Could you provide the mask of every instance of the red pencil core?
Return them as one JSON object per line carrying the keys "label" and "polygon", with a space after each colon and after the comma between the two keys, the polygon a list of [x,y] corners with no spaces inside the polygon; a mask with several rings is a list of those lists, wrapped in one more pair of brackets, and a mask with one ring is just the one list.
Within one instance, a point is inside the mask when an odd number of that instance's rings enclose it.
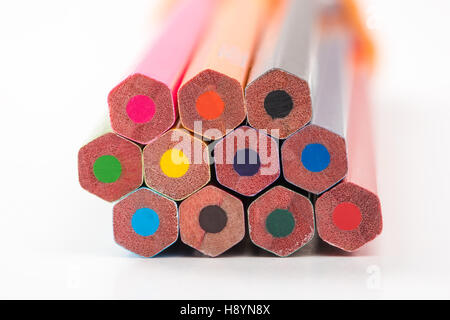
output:
{"label": "red pencil core", "polygon": [[334,209],[332,217],[333,218],[333,222],[338,228],[342,230],[347,231],[355,230],[360,224],[362,219],[362,215],[360,209],[354,204],[349,202],[345,202],[340,204]]}
{"label": "red pencil core", "polygon": [[199,96],[196,102],[196,108],[199,115],[206,120],[213,120],[218,118],[223,112],[225,108],[225,104],[218,94],[214,91],[207,91]]}
{"label": "red pencil core", "polygon": [[151,120],[155,113],[156,109],[155,104],[153,100],[147,96],[143,95],[136,95],[129,100],[126,107],[126,111],[128,116],[133,122],[138,123],[145,123]]}

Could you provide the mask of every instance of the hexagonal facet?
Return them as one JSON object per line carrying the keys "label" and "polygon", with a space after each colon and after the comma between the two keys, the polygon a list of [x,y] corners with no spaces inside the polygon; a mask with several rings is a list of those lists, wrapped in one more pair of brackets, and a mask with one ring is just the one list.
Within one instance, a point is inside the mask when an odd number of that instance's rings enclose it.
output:
{"label": "hexagonal facet", "polygon": [[273,130],[277,130],[277,137],[284,139],[308,123],[311,119],[312,113],[310,91],[308,83],[294,75],[279,69],[272,69],[253,81],[247,86],[245,95],[247,110],[247,118],[250,125],[258,129],[266,129],[270,135]]}
{"label": "hexagonal facet", "polygon": [[382,225],[381,206],[379,198],[373,193],[366,189],[352,183],[345,181],[323,194],[316,202],[315,207],[318,233],[322,240],[345,251],[352,252],[357,250],[378,236],[382,230]]}
{"label": "hexagonal facet", "polygon": [[242,202],[237,198],[218,188],[213,186],[207,186],[182,202],[180,206],[180,230],[181,240],[186,244],[196,249],[206,255],[214,257],[219,255],[226,251],[242,240],[245,234],[245,230],[244,211]]}
{"label": "hexagonal facet", "polygon": [[214,149],[214,157],[217,180],[224,186],[241,194],[247,196],[253,196],[260,192],[278,179],[280,172],[278,145],[275,140],[261,131],[245,126],[238,128],[229,134],[223,139],[217,143]]}
{"label": "hexagonal facet", "polygon": [[308,125],[291,136],[283,143],[281,150],[282,157],[283,175],[287,181],[309,192],[316,194],[322,193],[336,184],[344,178],[347,173],[348,168],[347,163],[347,155],[345,139],[341,136],[319,126],[313,125]]}
{"label": "hexagonal facet", "polygon": [[236,128],[245,118],[246,114],[244,102],[243,89],[240,82],[221,73],[209,69],[201,72],[183,85],[180,89],[178,95],[178,104],[181,122],[185,128],[210,139],[218,139],[225,135],[227,131]]}
{"label": "hexagonal facet", "polygon": [[208,153],[206,144],[200,140],[190,135],[186,130],[179,129],[175,129],[167,132],[157,139],[153,141],[144,148],[144,162],[145,182],[148,187],[167,196],[172,199],[177,200],[181,200],[187,197],[207,184],[210,180],[210,171]]}
{"label": "hexagonal facet", "polygon": [[78,156],[78,162],[79,180],[81,187],[107,201],[114,201],[119,199],[123,196],[141,186],[143,181],[142,166],[142,152],[139,146],[113,133],[108,133],[92,141],[80,149]]}
{"label": "hexagonal facet", "polygon": [[308,243],[314,237],[314,216],[312,204],[308,199],[300,194],[281,186],[276,186],[263,194],[250,205],[248,209],[248,219],[250,237],[254,244],[262,248],[279,256],[288,256]]}
{"label": "hexagonal facet", "polygon": [[178,237],[178,225],[177,208],[176,203],[146,188],[141,188],[127,196],[116,204],[113,209],[113,217],[114,237],[116,242],[123,247],[128,250],[144,257],[152,257],[165,249],[176,241]]}
{"label": "hexagonal facet", "polygon": [[133,74],[127,78],[118,85],[109,93],[108,100],[110,115],[111,126],[114,131],[127,138],[142,144],[146,144],[166,131],[174,124],[176,117],[174,105],[171,91],[166,84],[141,74]]}

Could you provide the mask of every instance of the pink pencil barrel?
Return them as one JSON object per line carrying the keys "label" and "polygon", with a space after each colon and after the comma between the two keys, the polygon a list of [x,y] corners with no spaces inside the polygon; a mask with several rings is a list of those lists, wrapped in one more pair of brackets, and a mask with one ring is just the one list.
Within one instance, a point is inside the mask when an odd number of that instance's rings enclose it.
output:
{"label": "pink pencil barrel", "polygon": [[116,133],[142,144],[146,144],[159,136],[173,126],[176,118],[176,93],[181,80],[192,55],[204,31],[215,8],[217,0],[182,0],[170,16],[160,35],[153,43],[143,59],[133,73],[111,90],[108,97],[111,126]]}

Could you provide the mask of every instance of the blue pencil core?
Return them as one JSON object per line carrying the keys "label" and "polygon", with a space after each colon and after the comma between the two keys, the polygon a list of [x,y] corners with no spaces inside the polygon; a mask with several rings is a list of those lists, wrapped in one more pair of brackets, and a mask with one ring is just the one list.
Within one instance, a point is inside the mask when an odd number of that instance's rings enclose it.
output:
{"label": "blue pencil core", "polygon": [[132,227],[135,232],[140,235],[146,237],[154,234],[158,230],[159,224],[159,219],[158,215],[154,210],[147,208],[143,208],[136,210],[131,220]]}
{"label": "blue pencil core", "polygon": [[303,150],[301,156],[301,161],[304,167],[311,172],[317,173],[323,171],[329,166],[330,162],[330,155],[326,147],[321,144],[316,143],[314,144],[308,144]]}
{"label": "blue pencil core", "polygon": [[245,148],[247,149],[238,149],[234,157],[233,166],[234,170],[241,176],[246,177],[253,176],[257,174],[260,168],[261,164],[260,158],[257,152],[251,149]]}

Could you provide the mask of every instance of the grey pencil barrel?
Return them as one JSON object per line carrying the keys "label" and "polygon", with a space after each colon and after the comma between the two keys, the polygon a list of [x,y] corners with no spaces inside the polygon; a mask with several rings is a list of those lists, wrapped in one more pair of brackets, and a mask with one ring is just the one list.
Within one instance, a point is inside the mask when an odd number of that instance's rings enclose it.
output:
{"label": "grey pencil barrel", "polygon": [[[261,48],[255,58],[254,65],[250,73],[249,83],[272,69],[280,69],[296,76],[308,82],[311,80],[311,72],[315,49],[317,45],[317,16],[319,9],[319,1],[315,0],[290,0],[287,5],[286,16],[284,20],[281,24],[275,46],[273,46],[270,39],[265,39],[262,41]],[[264,50],[266,46],[268,50]]]}
{"label": "grey pencil barrel", "polygon": [[284,139],[310,122],[312,114],[311,107],[311,78],[319,30],[318,25],[320,21],[319,16],[321,1],[315,0],[286,0],[280,2],[266,28],[265,33],[259,45],[249,77],[249,81],[245,91],[248,123],[255,128],[268,130],[271,135]]}
{"label": "grey pencil barrel", "polygon": [[317,54],[317,60],[314,78],[312,82],[313,87],[312,98],[312,108],[313,112],[311,124],[317,125],[341,136],[345,138],[346,134],[346,126],[350,95],[350,86],[351,64],[349,60],[349,40],[347,35],[341,32],[333,32],[323,38],[320,42]]}

